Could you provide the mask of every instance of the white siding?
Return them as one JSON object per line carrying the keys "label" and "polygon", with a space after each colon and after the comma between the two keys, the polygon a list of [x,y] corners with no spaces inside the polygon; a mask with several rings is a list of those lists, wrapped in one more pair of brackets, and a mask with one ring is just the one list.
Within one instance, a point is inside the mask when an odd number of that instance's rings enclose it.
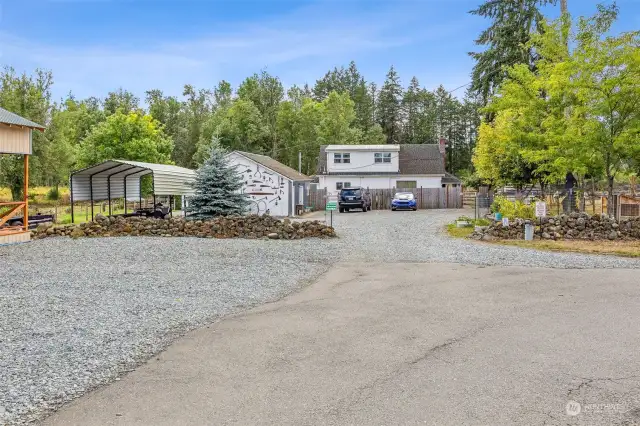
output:
{"label": "white siding", "polygon": [[4,234],[0,234],[0,246],[5,245],[21,243],[30,241],[30,237],[31,233],[29,232],[16,232],[18,233]]}
{"label": "white siding", "polygon": [[338,153],[350,153],[350,163],[335,163],[334,157],[337,152],[327,152],[327,172],[345,172],[353,170],[357,170],[360,172],[398,172],[399,168],[398,151],[386,152],[391,155],[391,163],[375,163],[375,153],[384,151],[349,151],[345,150]]}
{"label": "white siding", "polygon": [[31,134],[32,130],[27,128],[22,128],[15,126],[11,127],[0,123],[0,153],[15,154],[31,154]]}
{"label": "white siding", "polygon": [[228,157],[230,164],[235,165],[237,171],[241,174],[244,184],[241,192],[248,194],[251,205],[251,212],[257,214],[269,214],[273,216],[289,216],[290,212],[290,207],[293,207],[294,199],[291,192],[292,183],[291,180],[270,169],[267,168],[256,162],[236,153],[230,153]]}
{"label": "white siding", "polygon": [[318,188],[326,188],[329,193],[337,193],[336,182],[348,182],[353,186],[360,186],[364,188],[377,189],[382,189],[397,188],[396,181],[416,181],[416,188],[441,188],[441,176],[411,176],[407,175],[385,176],[350,176],[320,175]]}

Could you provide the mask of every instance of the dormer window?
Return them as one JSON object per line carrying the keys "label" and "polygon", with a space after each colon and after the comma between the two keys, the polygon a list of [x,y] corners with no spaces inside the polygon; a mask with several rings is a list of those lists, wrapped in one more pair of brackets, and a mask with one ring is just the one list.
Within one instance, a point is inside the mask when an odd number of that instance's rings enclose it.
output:
{"label": "dormer window", "polygon": [[374,156],[374,162],[377,163],[391,163],[391,153],[375,153]]}
{"label": "dormer window", "polygon": [[334,153],[334,163],[350,163],[350,153]]}

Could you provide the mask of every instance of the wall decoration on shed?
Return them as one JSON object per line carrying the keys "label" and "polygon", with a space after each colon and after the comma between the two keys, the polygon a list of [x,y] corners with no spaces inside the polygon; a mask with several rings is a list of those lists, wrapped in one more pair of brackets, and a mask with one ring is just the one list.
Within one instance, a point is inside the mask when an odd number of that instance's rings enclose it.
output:
{"label": "wall decoration on shed", "polygon": [[251,202],[250,207],[251,214],[270,214],[271,210],[274,206],[278,206],[282,202],[285,195],[285,189],[286,183],[283,177],[275,174],[258,164],[251,165],[243,163],[239,163],[235,165],[241,173],[244,185],[242,191],[249,196]]}

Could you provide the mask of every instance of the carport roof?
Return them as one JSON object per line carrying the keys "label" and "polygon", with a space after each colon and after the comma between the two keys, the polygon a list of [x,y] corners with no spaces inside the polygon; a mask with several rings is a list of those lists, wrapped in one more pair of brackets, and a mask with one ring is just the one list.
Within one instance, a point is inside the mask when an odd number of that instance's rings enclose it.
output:
{"label": "carport roof", "polygon": [[190,195],[194,192],[190,185],[195,179],[197,173],[193,170],[173,165],[149,163],[125,160],[108,160],[101,163],[78,170],[71,173],[73,188],[73,192],[80,191],[87,188],[80,187],[91,185],[91,181],[87,178],[109,178],[111,179],[134,175],[138,177],[153,174],[154,178],[154,193],[161,195]]}
{"label": "carport roof", "polygon": [[195,176],[195,171],[190,169],[172,165],[149,163],[124,160],[108,160],[101,163],[82,169],[73,172],[70,174],[77,176],[87,176],[110,175],[119,174],[118,170],[113,171],[118,167],[123,168],[122,172],[128,171],[128,173],[144,172],[151,173],[156,172],[171,173],[179,175]]}

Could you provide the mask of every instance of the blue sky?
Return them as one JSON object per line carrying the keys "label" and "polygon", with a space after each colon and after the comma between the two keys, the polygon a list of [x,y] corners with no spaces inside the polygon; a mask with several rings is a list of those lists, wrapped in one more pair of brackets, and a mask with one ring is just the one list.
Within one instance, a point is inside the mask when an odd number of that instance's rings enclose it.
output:
{"label": "blue sky", "polygon": [[[55,80],[54,95],[57,100],[72,91],[77,97],[105,96],[108,91],[123,87],[143,98],[145,90],[158,88],[171,95],[181,95],[183,84],[212,88],[222,78],[236,86],[247,76],[262,69],[280,77],[285,85],[313,83],[329,69],[354,60],[367,79],[381,84],[390,65],[395,65],[405,85],[414,74],[425,87],[432,89],[441,84],[450,90],[468,82],[472,63],[466,52],[476,49],[473,40],[486,24],[482,19],[468,14],[481,0],[398,0],[394,1],[326,0],[262,0],[0,0],[0,65],[10,65],[20,72],[31,72],[37,67],[53,70]],[[640,0],[619,0],[621,15],[615,31],[640,29]],[[589,15],[595,12],[597,0],[568,0],[570,12],[575,15]]]}

